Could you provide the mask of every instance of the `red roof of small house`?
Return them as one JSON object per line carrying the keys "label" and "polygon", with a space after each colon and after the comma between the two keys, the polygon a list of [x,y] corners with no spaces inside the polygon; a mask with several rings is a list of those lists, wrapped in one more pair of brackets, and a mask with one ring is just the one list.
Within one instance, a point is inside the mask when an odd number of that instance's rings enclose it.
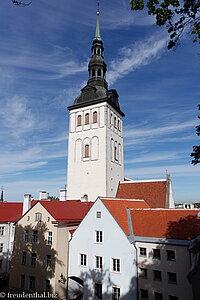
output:
{"label": "red roof of small house", "polygon": [[32,202],[32,206],[38,202],[46,209],[57,222],[81,221],[87,213],[93,204],[93,202],[82,202],[79,200],[60,201],[56,200],[33,200]]}
{"label": "red roof of small house", "polygon": [[149,207],[145,201],[143,200],[133,200],[121,199],[111,198],[107,198],[99,197],[106,206],[118,223],[127,235],[129,235],[129,229],[128,224],[127,213],[126,208],[132,209],[133,208],[147,208]]}
{"label": "red roof of small house", "polygon": [[121,182],[119,185],[116,197],[118,198],[131,199],[141,199],[145,200],[148,205],[153,208],[165,208],[166,202],[166,180],[154,180],[150,181],[129,181]]}
{"label": "red roof of small house", "polygon": [[198,216],[199,210],[183,209],[134,209],[130,211],[132,220],[133,230],[134,236],[155,237],[162,238],[177,239],[190,240],[194,238],[200,234],[200,217]]}
{"label": "red roof of small house", "polygon": [[20,217],[21,219],[23,208],[23,203],[9,202],[0,202],[0,223],[16,222]]}

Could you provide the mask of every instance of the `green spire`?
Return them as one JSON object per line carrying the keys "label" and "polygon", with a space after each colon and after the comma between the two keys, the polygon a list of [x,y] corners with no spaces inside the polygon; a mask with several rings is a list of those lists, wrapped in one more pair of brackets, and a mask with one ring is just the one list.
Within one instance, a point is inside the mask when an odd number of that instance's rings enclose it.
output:
{"label": "green spire", "polygon": [[97,3],[98,7],[97,16],[97,23],[96,28],[95,39],[100,39],[101,40],[100,30],[99,21],[99,0]]}

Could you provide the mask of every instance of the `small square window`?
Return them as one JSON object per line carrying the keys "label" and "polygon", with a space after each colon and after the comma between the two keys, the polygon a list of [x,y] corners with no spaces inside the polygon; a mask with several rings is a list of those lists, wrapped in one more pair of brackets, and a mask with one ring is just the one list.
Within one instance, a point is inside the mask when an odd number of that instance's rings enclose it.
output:
{"label": "small square window", "polygon": [[176,273],[169,272],[167,273],[168,275],[168,283],[177,283],[177,280]]}
{"label": "small square window", "polygon": [[166,250],[167,256],[167,260],[174,261],[175,261],[175,251],[173,250]]}
{"label": "small square window", "polygon": [[153,249],[153,258],[156,259],[160,259],[161,257],[160,253],[160,249]]}
{"label": "small square window", "polygon": [[112,271],[119,272],[120,272],[120,259],[114,258],[112,258]]}
{"label": "small square window", "polygon": [[176,296],[171,296],[170,294],[169,299],[170,300],[178,300],[178,297]]}
{"label": "small square window", "polygon": [[97,211],[96,214],[96,218],[101,218],[101,211]]}
{"label": "small square window", "polygon": [[95,299],[102,299],[102,284],[100,283],[95,283]]}
{"label": "small square window", "polygon": [[116,287],[113,287],[112,290],[112,300],[120,300],[120,288]]}
{"label": "small square window", "polygon": [[85,254],[80,254],[80,265],[83,266],[87,266],[87,255]]}
{"label": "small square window", "polygon": [[163,300],[163,294],[161,293],[155,292],[155,300]]}
{"label": "small square window", "polygon": [[154,276],[154,280],[161,281],[162,279],[162,275],[161,271],[157,270],[153,270]]}
{"label": "small square window", "polygon": [[143,278],[147,278],[147,269],[145,268],[140,268],[140,277]]}
{"label": "small square window", "polygon": [[142,256],[146,257],[146,248],[142,247],[140,247],[140,256]]}
{"label": "small square window", "polygon": [[149,299],[148,296],[148,290],[142,289],[140,290],[141,298],[143,300],[148,300]]}
{"label": "small square window", "polygon": [[102,243],[103,241],[103,232],[101,231],[96,231],[96,242],[98,243]]}

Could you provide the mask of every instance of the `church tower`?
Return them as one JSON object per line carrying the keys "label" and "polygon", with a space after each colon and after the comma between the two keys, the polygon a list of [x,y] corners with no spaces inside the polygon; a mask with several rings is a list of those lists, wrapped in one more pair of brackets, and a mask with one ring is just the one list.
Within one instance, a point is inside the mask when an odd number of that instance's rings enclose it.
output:
{"label": "church tower", "polygon": [[114,89],[108,91],[108,85],[106,79],[106,74],[107,66],[104,60],[104,51],[103,42],[100,34],[99,19],[99,8],[97,14],[97,20],[96,31],[92,46],[92,56],[88,65],[89,79],[86,86],[81,90],[81,94],[77,97],[72,105],[68,107],[70,114],[68,149],[67,186],[67,200],[85,198],[86,200],[93,201],[99,196],[110,197],[116,196],[117,189],[119,182],[124,180],[123,136],[123,121],[124,113],[121,111],[118,100],[118,92]]}

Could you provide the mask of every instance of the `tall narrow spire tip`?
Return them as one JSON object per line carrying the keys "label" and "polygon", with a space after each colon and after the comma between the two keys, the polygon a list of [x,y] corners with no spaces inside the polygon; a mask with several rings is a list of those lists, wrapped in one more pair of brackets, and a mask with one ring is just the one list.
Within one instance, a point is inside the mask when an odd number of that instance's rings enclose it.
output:
{"label": "tall narrow spire tip", "polygon": [[95,38],[100,39],[101,39],[100,31],[99,22],[99,0],[97,2],[97,8],[98,6],[97,13],[97,22],[96,29]]}

